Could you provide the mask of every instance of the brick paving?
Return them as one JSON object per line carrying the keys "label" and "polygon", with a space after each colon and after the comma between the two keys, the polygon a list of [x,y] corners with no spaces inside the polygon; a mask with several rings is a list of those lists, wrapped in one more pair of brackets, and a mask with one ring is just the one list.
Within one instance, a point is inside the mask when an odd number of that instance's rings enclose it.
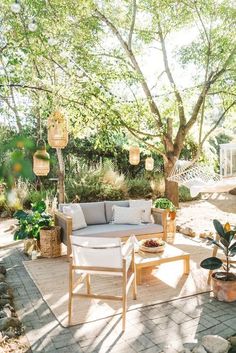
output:
{"label": "brick paving", "polygon": [[125,333],[121,333],[121,324],[119,316],[69,328],[63,328],[58,322],[41,296],[37,288],[22,264],[27,258],[22,251],[22,244],[14,247],[0,250],[0,256],[7,269],[7,279],[13,288],[14,300],[18,315],[24,325],[27,338],[30,344],[32,353],[40,352],[55,353],[145,353],[177,353],[183,351],[183,346],[191,348],[201,336],[208,334],[217,334],[226,337],[236,333],[236,303],[223,303],[210,298],[209,293],[193,296],[186,299],[180,299],[170,302],[137,309],[127,313],[127,328]]}

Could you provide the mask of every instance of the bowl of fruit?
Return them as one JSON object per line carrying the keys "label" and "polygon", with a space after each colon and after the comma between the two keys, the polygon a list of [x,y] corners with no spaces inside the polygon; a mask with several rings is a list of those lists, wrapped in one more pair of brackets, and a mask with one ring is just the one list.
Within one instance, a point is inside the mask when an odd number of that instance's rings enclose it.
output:
{"label": "bowl of fruit", "polygon": [[139,249],[142,251],[146,252],[155,253],[162,252],[164,251],[165,243],[162,239],[156,238],[150,238],[152,239],[141,240],[140,243]]}

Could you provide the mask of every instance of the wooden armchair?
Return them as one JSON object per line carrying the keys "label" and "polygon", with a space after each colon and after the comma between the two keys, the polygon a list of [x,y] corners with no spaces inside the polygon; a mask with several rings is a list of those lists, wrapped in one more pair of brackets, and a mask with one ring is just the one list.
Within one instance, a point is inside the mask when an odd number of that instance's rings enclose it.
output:
{"label": "wooden armchair", "polygon": [[[123,306],[122,317],[122,330],[125,330],[127,303],[127,295],[131,285],[133,282],[133,299],[136,299],[136,275],[134,257],[134,241],[131,236],[123,247],[120,238],[95,238],[71,236],[71,242],[72,252],[69,269],[69,299],[68,310],[69,314],[68,319],[70,326],[72,315],[72,299],[75,297],[83,297],[110,300],[121,301]],[[118,296],[94,294],[91,291],[90,274],[97,275],[121,276],[122,280],[122,295]],[[75,293],[74,288],[84,280],[86,278],[87,289],[87,293]],[[131,274],[128,280],[128,269],[131,269]],[[78,281],[74,280],[76,275],[78,276]]]}

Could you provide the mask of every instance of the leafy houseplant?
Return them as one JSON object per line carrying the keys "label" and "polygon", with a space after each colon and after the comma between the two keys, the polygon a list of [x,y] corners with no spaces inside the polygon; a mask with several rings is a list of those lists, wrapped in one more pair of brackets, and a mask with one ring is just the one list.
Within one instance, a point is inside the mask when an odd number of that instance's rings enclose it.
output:
{"label": "leafy houseplant", "polygon": [[171,220],[174,220],[176,216],[176,209],[173,203],[169,199],[165,198],[159,198],[154,202],[154,206],[157,208],[159,208],[169,210],[169,216]]}
{"label": "leafy houseplant", "polygon": [[227,223],[223,226],[216,218],[213,222],[216,231],[219,237],[219,240],[215,240],[211,238],[206,238],[213,244],[222,250],[225,256],[225,262],[216,257],[211,257],[204,260],[200,263],[200,266],[205,269],[211,270],[211,271],[219,269],[222,267],[224,271],[212,273],[213,292],[216,298],[220,300],[227,301],[236,301],[236,275],[230,271],[231,266],[230,263],[230,259],[236,255],[236,243],[235,239],[236,229],[232,230],[230,225],[231,224]]}
{"label": "leafy houseplant", "polygon": [[49,228],[53,225],[53,221],[51,215],[46,213],[46,205],[44,201],[40,201],[32,205],[32,212],[26,212],[22,210],[19,210],[14,213],[14,217],[19,221],[19,227],[16,231],[14,235],[14,240],[27,239],[34,239],[39,240],[40,233],[40,229],[44,227]]}

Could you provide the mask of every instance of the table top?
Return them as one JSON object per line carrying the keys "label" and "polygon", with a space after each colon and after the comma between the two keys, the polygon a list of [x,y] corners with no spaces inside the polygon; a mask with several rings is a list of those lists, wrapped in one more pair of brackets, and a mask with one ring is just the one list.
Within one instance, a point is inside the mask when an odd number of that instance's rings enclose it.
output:
{"label": "table top", "polygon": [[179,256],[180,257],[185,255],[189,255],[190,254],[179,249],[174,246],[167,244],[166,244],[163,252],[157,253],[152,253],[144,252],[140,250],[135,254],[135,263],[138,264],[146,264],[146,263],[158,261],[165,260],[177,257]]}

